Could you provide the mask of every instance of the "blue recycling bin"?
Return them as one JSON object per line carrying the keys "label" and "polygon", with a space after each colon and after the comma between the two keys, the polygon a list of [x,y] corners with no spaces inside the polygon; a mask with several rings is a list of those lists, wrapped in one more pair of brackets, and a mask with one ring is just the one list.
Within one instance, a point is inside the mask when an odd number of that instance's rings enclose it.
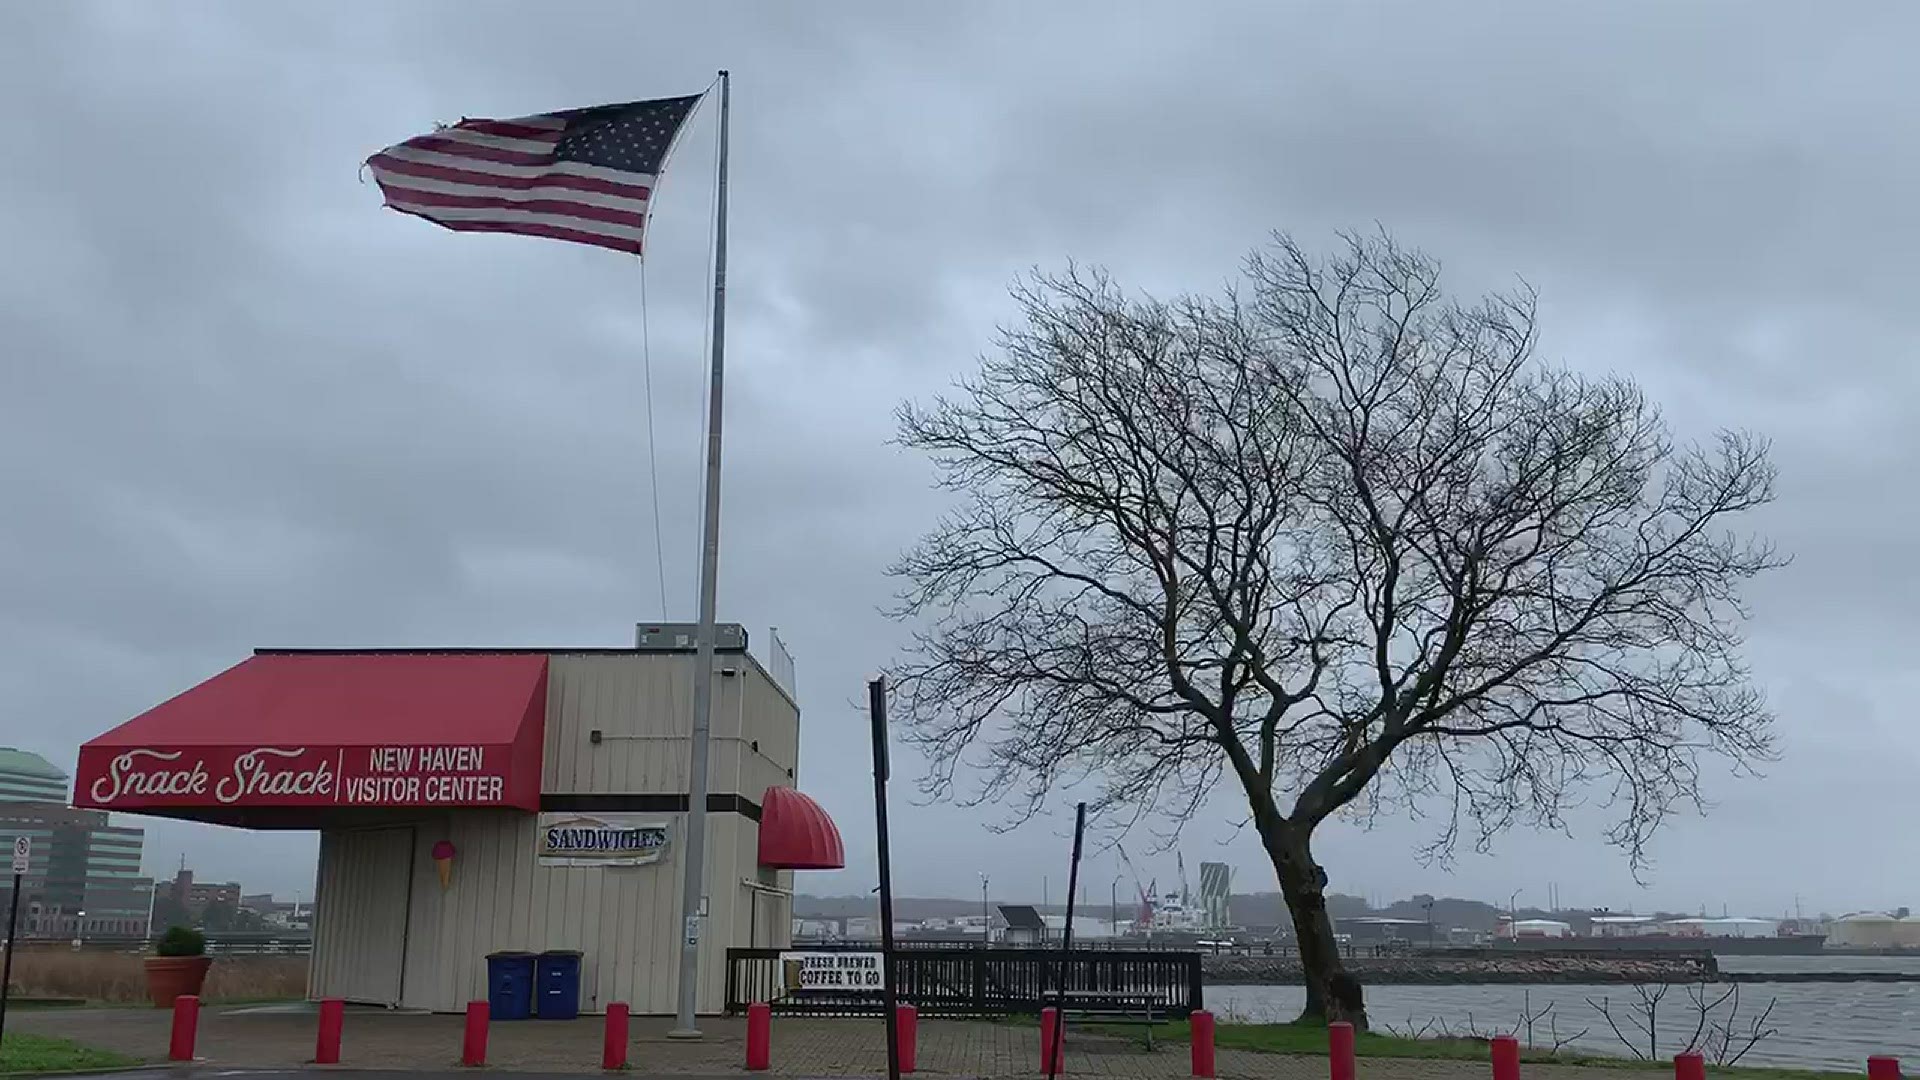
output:
{"label": "blue recycling bin", "polygon": [[541,953],[538,958],[535,978],[537,1001],[536,1011],[539,1018],[560,1020],[575,1019],[579,1013],[582,954],[577,951],[553,950]]}
{"label": "blue recycling bin", "polygon": [[532,1017],[534,1000],[535,955],[524,952],[497,952],[488,955],[488,999],[491,1020],[523,1020]]}

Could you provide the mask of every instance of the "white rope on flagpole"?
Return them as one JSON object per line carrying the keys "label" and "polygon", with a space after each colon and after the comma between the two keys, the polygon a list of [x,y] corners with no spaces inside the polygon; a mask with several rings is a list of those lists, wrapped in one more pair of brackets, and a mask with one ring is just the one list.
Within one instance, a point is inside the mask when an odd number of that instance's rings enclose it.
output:
{"label": "white rope on flagpole", "polygon": [[668,599],[664,566],[664,552],[655,433],[656,424],[652,378],[646,264],[645,259],[640,259],[640,304],[642,339],[643,387],[646,421],[648,482],[651,501],[660,618],[666,620]]}
{"label": "white rope on flagpole", "polygon": [[[647,294],[646,257],[635,260],[640,263],[640,286],[644,387],[647,418],[647,449],[659,600],[659,617],[664,621],[671,616],[665,575],[663,530],[659,490],[655,416],[651,369]],[[672,142],[662,157],[646,212],[648,219],[646,233],[650,242],[653,205],[658,202],[668,176],[666,165],[682,134],[691,124],[720,80],[717,76],[702,93],[699,100],[674,134]],[[709,190],[708,265],[710,270],[713,259],[713,216],[715,212],[715,195]],[[710,338],[711,297],[703,321],[704,333]],[[700,562],[699,539],[696,534],[695,566]],[[704,445],[706,434],[703,420],[700,445]],[[702,356],[708,351],[707,339],[703,339]],[[693,606],[698,606],[697,584]],[[705,396],[703,392],[703,419],[705,415]]]}

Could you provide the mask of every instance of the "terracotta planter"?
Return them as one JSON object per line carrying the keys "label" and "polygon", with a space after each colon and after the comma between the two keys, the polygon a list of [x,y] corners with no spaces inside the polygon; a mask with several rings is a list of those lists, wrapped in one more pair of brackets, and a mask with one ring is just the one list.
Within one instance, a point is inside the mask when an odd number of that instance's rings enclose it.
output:
{"label": "terracotta planter", "polygon": [[167,957],[153,956],[144,959],[149,996],[155,1008],[171,1008],[176,998],[183,995],[199,995],[213,959],[205,956]]}

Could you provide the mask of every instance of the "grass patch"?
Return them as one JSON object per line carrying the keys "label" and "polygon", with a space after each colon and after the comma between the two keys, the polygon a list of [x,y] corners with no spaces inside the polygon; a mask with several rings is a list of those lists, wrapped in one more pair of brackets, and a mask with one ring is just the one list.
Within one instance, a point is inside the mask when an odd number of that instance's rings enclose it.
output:
{"label": "grass patch", "polygon": [[[1324,1056],[1327,1051],[1327,1031],[1323,1025],[1302,1023],[1237,1024],[1219,1023],[1215,1031],[1215,1048],[1265,1053]],[[1484,1040],[1456,1037],[1409,1038],[1367,1031],[1356,1037],[1356,1057],[1365,1058],[1439,1059],[1487,1062],[1491,1051]],[[1561,1050],[1559,1054],[1522,1047],[1522,1062],[1658,1072],[1672,1076],[1672,1063]],[[1753,1067],[1719,1068],[1709,1066],[1707,1075],[1725,1080],[1831,1080],[1840,1073],[1793,1069]],[[1153,1026],[1154,1041],[1183,1042],[1190,1040],[1190,1028],[1186,1021],[1175,1021]],[[1144,1042],[1144,1029],[1137,1026],[1084,1024],[1075,1028]]]}
{"label": "grass patch", "polygon": [[44,1073],[82,1070],[122,1068],[139,1064],[136,1060],[121,1054],[85,1046],[70,1040],[19,1032],[8,1032],[0,1043],[0,1073]]}

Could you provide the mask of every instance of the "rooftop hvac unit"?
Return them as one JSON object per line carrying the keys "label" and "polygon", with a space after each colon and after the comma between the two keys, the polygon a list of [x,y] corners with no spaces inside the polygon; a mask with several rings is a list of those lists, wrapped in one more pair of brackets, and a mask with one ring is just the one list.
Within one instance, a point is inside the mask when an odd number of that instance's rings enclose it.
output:
{"label": "rooftop hvac unit", "polygon": [[[637,625],[636,648],[643,651],[692,651],[697,648],[697,623],[643,623]],[[748,646],[747,633],[741,624],[717,623],[715,629],[715,649],[721,652],[745,652]]]}

